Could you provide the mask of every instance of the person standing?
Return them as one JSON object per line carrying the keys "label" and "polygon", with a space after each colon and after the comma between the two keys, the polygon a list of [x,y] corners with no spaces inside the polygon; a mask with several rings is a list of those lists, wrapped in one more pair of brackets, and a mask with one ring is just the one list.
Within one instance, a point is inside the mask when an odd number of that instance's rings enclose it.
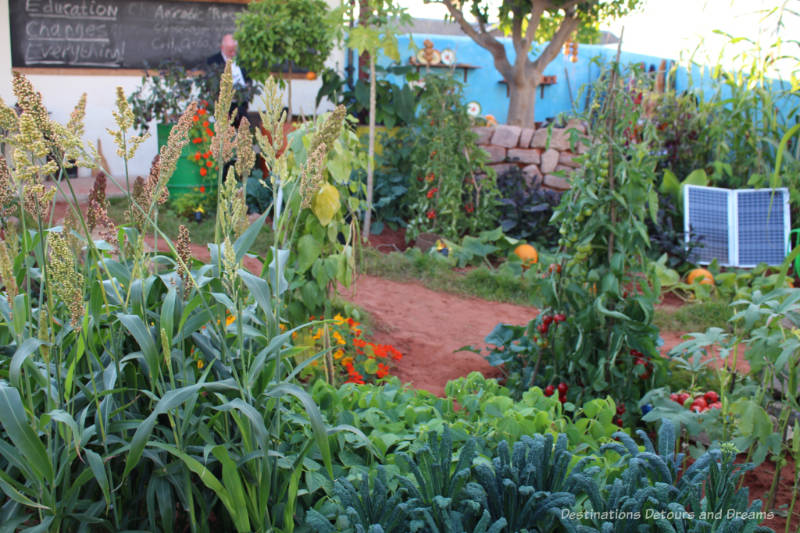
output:
{"label": "person standing", "polygon": [[237,109],[237,114],[233,125],[238,128],[241,118],[246,115],[248,111],[249,103],[244,95],[247,87],[250,82],[245,70],[238,65],[235,60],[237,49],[237,43],[232,34],[225,34],[222,39],[219,52],[207,58],[206,64],[223,68],[229,60],[231,63],[231,70],[233,81],[234,92],[235,92],[230,111]]}

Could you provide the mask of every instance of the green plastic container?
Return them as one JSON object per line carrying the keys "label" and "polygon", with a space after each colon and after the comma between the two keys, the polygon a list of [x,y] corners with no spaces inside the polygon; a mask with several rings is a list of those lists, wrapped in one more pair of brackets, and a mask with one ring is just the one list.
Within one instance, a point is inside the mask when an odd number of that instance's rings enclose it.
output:
{"label": "green plastic container", "polygon": [[[192,142],[185,145],[177,163],[176,168],[167,185],[171,200],[181,196],[184,194],[192,192],[201,186],[206,184],[203,177],[199,174],[199,166],[188,160],[188,156],[193,153]],[[159,149],[167,143],[168,137],[173,125],[159,123],[157,126],[157,136]]]}

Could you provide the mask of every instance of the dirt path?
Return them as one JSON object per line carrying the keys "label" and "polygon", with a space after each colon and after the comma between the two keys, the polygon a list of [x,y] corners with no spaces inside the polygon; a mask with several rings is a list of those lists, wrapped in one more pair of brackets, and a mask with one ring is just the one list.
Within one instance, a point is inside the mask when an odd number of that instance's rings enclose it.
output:
{"label": "dirt path", "polygon": [[442,396],[447,381],[466,375],[472,371],[479,371],[489,376],[499,376],[499,371],[488,364],[481,355],[470,352],[455,352],[465,345],[485,347],[483,339],[498,323],[525,324],[539,313],[535,308],[462,297],[433,291],[415,283],[403,283],[362,275],[356,281],[354,290],[342,293],[344,297],[364,309],[372,316],[375,342],[394,345],[404,355],[394,373],[403,381]]}

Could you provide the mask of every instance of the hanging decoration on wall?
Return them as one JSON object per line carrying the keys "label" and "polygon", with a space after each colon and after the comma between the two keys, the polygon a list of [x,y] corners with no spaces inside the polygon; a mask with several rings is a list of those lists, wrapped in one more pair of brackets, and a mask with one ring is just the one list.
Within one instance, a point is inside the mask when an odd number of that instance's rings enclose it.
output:
{"label": "hanging decoration on wall", "polygon": [[565,57],[569,57],[569,59],[572,63],[576,63],[578,59],[578,42],[571,38],[565,42],[563,49],[563,53]]}
{"label": "hanging decoration on wall", "polygon": [[447,48],[441,51],[441,60],[442,64],[449,66],[456,64],[456,55],[455,51],[449,48]]}
{"label": "hanging decoration on wall", "polygon": [[417,62],[424,65],[438,65],[441,61],[441,53],[433,48],[433,42],[428,39],[424,40],[424,48],[419,50],[416,56]]}

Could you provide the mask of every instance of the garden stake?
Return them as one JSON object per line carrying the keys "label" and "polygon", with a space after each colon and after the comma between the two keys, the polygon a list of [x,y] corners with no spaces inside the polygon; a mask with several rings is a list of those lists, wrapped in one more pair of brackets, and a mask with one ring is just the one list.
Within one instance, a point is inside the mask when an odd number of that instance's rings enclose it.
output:
{"label": "garden stake", "polygon": [[[613,113],[609,113],[607,124],[607,132],[609,145],[608,152],[608,181],[609,189],[613,194],[615,187],[614,164],[612,138],[616,115]],[[621,31],[614,66],[609,84],[609,95],[608,108],[612,111],[617,90],[617,80],[624,30],[624,26]],[[609,231],[608,252],[608,260],[610,264],[613,255],[615,234]],[[611,227],[616,227],[616,204],[612,203],[610,207],[610,217]]]}

